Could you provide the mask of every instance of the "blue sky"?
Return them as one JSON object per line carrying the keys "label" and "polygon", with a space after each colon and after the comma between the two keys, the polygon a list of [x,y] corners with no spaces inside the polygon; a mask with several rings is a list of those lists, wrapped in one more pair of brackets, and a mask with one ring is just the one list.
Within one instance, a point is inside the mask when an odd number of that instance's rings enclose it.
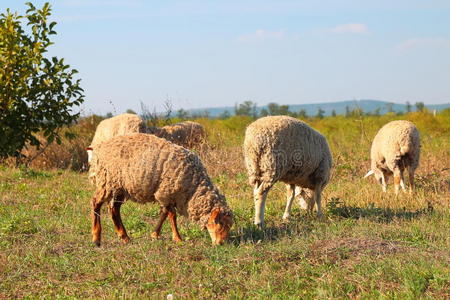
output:
{"label": "blue sky", "polygon": [[[71,0],[50,1],[53,11],[52,19],[57,21],[55,44],[50,54],[65,58],[70,65],[79,70],[87,97],[83,107],[86,113],[122,112],[128,108],[139,111],[141,100],[149,107],[159,109],[166,98],[171,101],[175,109],[225,106],[251,99],[261,105],[271,102],[286,104],[312,103],[356,99],[377,99],[402,103],[422,101],[427,104],[450,102],[450,1],[446,0],[361,0],[233,1],[215,1]],[[23,14],[26,9],[23,2],[15,0],[2,0],[2,12],[8,7]],[[33,1],[35,5],[40,6],[46,1]]]}

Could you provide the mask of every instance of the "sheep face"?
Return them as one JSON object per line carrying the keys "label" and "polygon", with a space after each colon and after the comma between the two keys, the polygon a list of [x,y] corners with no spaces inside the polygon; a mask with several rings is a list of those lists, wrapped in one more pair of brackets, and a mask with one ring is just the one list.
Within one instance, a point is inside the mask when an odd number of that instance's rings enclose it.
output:
{"label": "sheep face", "polygon": [[223,243],[228,237],[230,229],[232,225],[232,216],[222,213],[219,208],[213,210],[206,226],[211,237],[213,245],[219,245]]}

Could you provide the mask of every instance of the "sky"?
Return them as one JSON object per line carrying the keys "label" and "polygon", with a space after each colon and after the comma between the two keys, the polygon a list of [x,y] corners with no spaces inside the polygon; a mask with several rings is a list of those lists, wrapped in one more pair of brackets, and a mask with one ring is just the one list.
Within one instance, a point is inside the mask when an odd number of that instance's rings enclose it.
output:
{"label": "sky", "polygon": [[[51,19],[58,22],[54,42],[49,55],[64,57],[66,62],[78,70],[86,96],[82,111],[87,114],[123,113],[127,108],[139,112],[141,101],[150,109],[161,110],[164,101],[171,101],[174,110],[182,109],[228,106],[250,100],[262,105],[272,102],[283,104],[301,104],[360,99],[375,99],[400,103],[421,101],[427,104],[450,103],[450,0],[299,0],[293,1],[243,0],[211,1],[91,0],[49,0],[53,10]],[[4,12],[6,8],[25,13],[25,1],[1,0],[0,11]],[[31,1],[37,6],[41,6],[47,1]]]}

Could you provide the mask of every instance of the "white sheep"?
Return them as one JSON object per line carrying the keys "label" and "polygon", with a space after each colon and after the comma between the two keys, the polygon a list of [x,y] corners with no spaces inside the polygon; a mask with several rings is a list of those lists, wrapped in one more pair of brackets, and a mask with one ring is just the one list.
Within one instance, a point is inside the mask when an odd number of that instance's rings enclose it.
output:
{"label": "white sheep", "polygon": [[147,131],[144,121],[138,116],[139,115],[126,113],[109,118],[102,121],[98,124],[94,137],[91,143],[90,148],[95,148],[99,144],[112,138],[116,136],[124,135],[134,133],[142,133]]}
{"label": "white sheep", "polygon": [[162,127],[151,127],[146,131],[159,137],[164,138],[176,144],[190,149],[195,147],[199,145],[205,141],[206,137],[206,133],[204,127],[200,124],[196,122],[188,121],[182,122]]}
{"label": "white sheep", "polygon": [[365,178],[373,174],[382,187],[382,191],[386,192],[388,178],[393,175],[394,179],[395,193],[398,194],[400,185],[403,191],[406,191],[403,173],[405,169],[408,169],[410,188],[410,193],[414,188],[414,174],[419,164],[420,150],[420,141],[419,132],[413,123],[405,120],[400,120],[387,123],[377,133],[373,141],[371,149],[371,170],[365,176]]}
{"label": "white sheep", "polygon": [[255,225],[264,226],[264,212],[266,198],[269,190],[278,180],[287,184],[287,203],[283,218],[289,218],[292,204],[296,194],[295,190],[296,186],[306,190],[298,190],[302,196],[308,196],[308,190],[313,194],[306,198],[311,199],[306,205],[311,212],[315,202],[317,205],[318,215],[321,216],[321,192],[330,179],[330,172],[332,164],[332,156],[325,137],[302,121],[286,116],[269,116],[257,120],[249,125],[246,130],[244,144],[244,151],[245,161],[248,172],[250,184],[254,186],[255,209]]}
{"label": "white sheep", "polygon": [[120,213],[120,206],[124,201],[129,199],[140,203],[155,202],[161,206],[160,220],[151,236],[158,237],[163,223],[168,216],[170,220],[174,241],[182,241],[176,226],[176,216],[177,212],[207,228],[214,244],[220,244],[227,238],[232,222],[232,213],[228,207],[224,196],[215,188],[197,155],[182,147],[174,144],[164,139],[148,134],[137,133],[129,135],[118,136],[97,145],[93,152],[89,173],[89,177],[96,187],[95,195],[92,201],[92,228],[93,242],[99,246],[101,237],[100,210],[103,203],[110,203],[110,210],[116,232],[123,242],[128,242],[129,238],[122,223]]}

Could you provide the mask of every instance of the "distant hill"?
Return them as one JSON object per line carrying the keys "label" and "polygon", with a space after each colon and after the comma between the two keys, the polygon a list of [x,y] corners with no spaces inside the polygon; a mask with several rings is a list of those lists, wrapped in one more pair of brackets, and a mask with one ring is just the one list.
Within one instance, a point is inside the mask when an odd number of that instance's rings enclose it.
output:
{"label": "distant hill", "polygon": [[[325,111],[325,115],[331,115],[333,110],[338,114],[344,115],[346,111],[346,106],[350,110],[358,108],[362,109],[365,112],[375,112],[378,108],[380,114],[384,114],[388,112],[391,105],[394,112],[406,112],[406,104],[395,103],[377,100],[348,100],[350,101],[329,102],[310,104],[289,104],[289,111],[293,112],[297,112],[304,109],[309,116],[313,116],[316,115],[319,108]],[[217,117],[226,111],[228,111],[230,115],[234,115],[234,107],[230,106],[226,107],[219,107],[187,110],[192,114],[201,114],[207,112],[210,117]],[[427,109],[440,111],[447,108],[450,108],[450,103],[438,104],[425,105]],[[263,109],[267,109],[267,106],[258,106],[257,109],[258,112]],[[415,107],[412,102],[412,111],[415,111]]]}

